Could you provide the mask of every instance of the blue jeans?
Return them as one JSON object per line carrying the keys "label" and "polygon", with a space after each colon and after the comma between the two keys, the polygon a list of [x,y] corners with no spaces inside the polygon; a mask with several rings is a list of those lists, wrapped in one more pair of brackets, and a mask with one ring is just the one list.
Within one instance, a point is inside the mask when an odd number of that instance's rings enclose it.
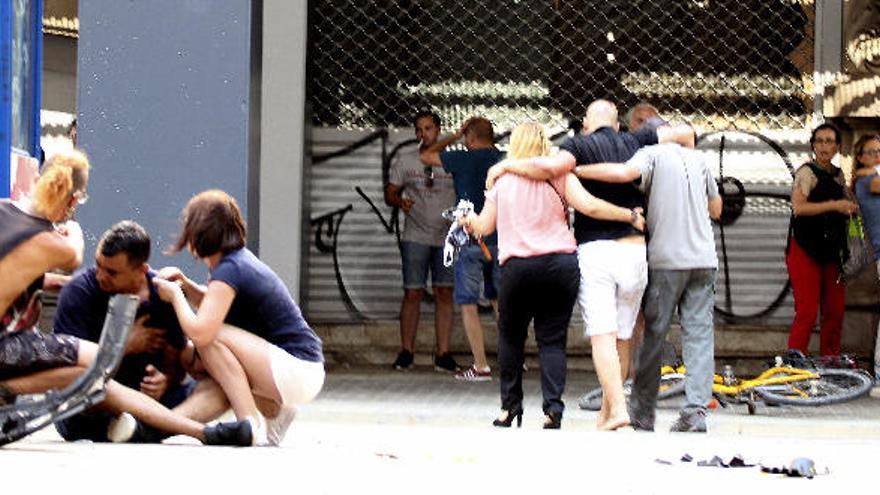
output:
{"label": "blue jeans", "polygon": [[684,411],[705,410],[711,398],[714,370],[714,334],[713,315],[716,268],[684,270],[649,270],[648,283],[644,300],[644,312],[646,323],[643,341],[637,353],[635,380],[630,398],[630,409],[635,421],[653,425],[659,385],[662,349],[676,306],[679,310],[682,332],[682,355],[686,370]]}
{"label": "blue jeans", "polygon": [[443,246],[433,246],[407,241],[402,241],[400,246],[401,252],[404,289],[425,289],[429,270],[432,274],[432,287],[453,287],[453,269],[443,265]]}
{"label": "blue jeans", "polygon": [[454,266],[454,301],[456,305],[471,304],[478,304],[484,285],[484,269],[488,267],[491,271],[493,283],[497,292],[500,285],[500,271],[497,253],[497,245],[492,244],[486,245],[492,257],[491,262],[486,258],[479,244],[470,244],[460,249],[459,257]]}

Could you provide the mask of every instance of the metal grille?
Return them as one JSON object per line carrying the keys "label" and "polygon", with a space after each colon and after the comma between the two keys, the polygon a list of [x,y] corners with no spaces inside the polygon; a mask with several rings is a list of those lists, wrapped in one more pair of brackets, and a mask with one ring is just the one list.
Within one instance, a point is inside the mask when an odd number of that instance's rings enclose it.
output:
{"label": "metal grille", "polygon": [[310,97],[315,125],[344,129],[404,126],[418,109],[434,108],[453,126],[472,115],[487,116],[500,132],[525,119],[534,119],[556,129],[568,127],[570,119],[582,116],[586,105],[595,98],[610,98],[624,109],[643,99],[655,103],[666,117],[687,119],[706,129],[797,129],[805,127],[812,109],[813,35],[814,2],[810,0],[683,0],[674,2],[663,0],[511,0],[500,2],[481,0],[315,0],[310,2]]}

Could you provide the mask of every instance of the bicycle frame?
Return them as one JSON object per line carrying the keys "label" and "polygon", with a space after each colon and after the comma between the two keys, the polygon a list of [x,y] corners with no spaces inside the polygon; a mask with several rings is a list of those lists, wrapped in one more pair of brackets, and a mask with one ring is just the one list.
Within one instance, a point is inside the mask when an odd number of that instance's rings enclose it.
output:
{"label": "bicycle frame", "polygon": [[773,367],[763,372],[756,377],[751,379],[737,379],[733,385],[726,385],[722,376],[714,374],[713,392],[728,396],[736,396],[760,386],[770,386],[815,379],[819,378],[818,372],[787,366],[780,367]]}

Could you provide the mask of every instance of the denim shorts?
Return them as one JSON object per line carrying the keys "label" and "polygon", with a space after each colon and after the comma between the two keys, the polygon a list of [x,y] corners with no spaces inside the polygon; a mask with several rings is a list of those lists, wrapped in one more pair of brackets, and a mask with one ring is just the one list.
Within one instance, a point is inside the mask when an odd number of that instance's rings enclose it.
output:
{"label": "denim shorts", "polygon": [[453,272],[452,267],[444,267],[443,262],[443,246],[433,246],[407,241],[402,241],[401,246],[404,289],[425,289],[429,270],[432,276],[432,287],[453,287]]}
{"label": "denim shorts", "polygon": [[[454,302],[459,305],[466,304],[477,304],[484,289],[484,270],[490,271],[492,284],[497,289],[500,283],[500,270],[497,253],[497,245],[487,245],[492,257],[492,261],[487,260],[479,244],[472,244],[461,248],[455,267]],[[495,291],[486,290],[487,299],[495,295]]]}

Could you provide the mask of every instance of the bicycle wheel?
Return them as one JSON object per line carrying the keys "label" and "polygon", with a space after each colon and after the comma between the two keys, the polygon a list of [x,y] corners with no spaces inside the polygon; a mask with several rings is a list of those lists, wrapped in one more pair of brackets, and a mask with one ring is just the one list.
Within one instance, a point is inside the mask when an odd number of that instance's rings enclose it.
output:
{"label": "bicycle wheel", "polygon": [[685,375],[681,373],[669,373],[661,376],[661,380],[658,392],[658,400],[663,400],[678,395],[683,394],[685,390]]}
{"label": "bicycle wheel", "polygon": [[[660,376],[661,381],[658,391],[658,400],[661,400],[684,393],[684,374],[674,373],[668,373]],[[603,394],[601,388],[596,388],[588,391],[578,399],[578,407],[583,410],[598,411],[601,409]],[[626,380],[623,385],[624,393],[627,397],[631,394],[632,380]]]}
{"label": "bicycle wheel", "polygon": [[855,399],[868,392],[872,386],[872,378],[862,371],[843,369],[821,369],[817,371],[819,378],[794,382],[785,384],[762,386],[755,387],[755,391],[767,404],[778,404],[802,406],[817,406],[841,403]]}

